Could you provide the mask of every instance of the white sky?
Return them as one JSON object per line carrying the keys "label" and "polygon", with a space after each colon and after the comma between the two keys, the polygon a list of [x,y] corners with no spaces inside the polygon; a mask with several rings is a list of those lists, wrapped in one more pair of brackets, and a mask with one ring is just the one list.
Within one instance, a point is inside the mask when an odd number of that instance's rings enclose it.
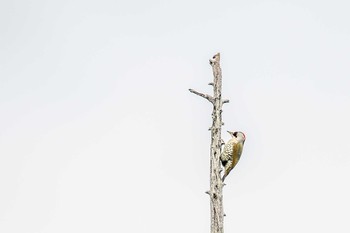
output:
{"label": "white sky", "polygon": [[[350,97],[350,3],[344,0],[326,1],[216,1],[86,1],[78,0],[46,1],[2,0],[0,4],[0,232],[8,233],[145,232],[209,232],[209,197],[204,193],[209,187],[209,157],[211,106],[207,101],[188,92],[188,88],[210,93],[211,70],[208,59],[217,52],[221,52],[223,75],[223,96],[230,99],[230,104],[224,106],[223,118],[225,123],[223,130],[242,130],[247,138],[241,161],[227,179],[224,191],[225,231],[244,233],[258,232],[350,232],[349,218],[350,214],[350,145],[349,141]],[[225,133],[222,137],[227,140],[229,135]]]}

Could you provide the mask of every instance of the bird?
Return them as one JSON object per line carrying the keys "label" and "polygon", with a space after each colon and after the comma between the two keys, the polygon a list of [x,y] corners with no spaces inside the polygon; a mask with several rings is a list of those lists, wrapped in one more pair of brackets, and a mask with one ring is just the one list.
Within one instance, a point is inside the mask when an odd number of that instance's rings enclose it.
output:
{"label": "bird", "polygon": [[223,174],[222,181],[226,180],[225,179],[238,162],[241,156],[244,144],[246,138],[244,133],[239,131],[234,132],[228,131],[227,132],[233,137],[225,144],[224,149],[220,156],[220,159],[222,164],[225,169],[224,176]]}

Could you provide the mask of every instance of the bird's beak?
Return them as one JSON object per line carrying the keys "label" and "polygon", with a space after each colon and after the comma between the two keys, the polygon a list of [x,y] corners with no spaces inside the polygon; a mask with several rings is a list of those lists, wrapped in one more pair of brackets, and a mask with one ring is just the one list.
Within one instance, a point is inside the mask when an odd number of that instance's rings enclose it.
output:
{"label": "bird's beak", "polygon": [[231,136],[233,133],[234,132],[228,131],[227,131]]}

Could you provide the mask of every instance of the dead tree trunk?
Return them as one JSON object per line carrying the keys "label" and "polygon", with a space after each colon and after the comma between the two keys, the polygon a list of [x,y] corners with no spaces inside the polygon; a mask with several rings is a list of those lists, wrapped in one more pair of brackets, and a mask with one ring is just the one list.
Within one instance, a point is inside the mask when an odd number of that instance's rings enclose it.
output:
{"label": "dead tree trunk", "polygon": [[222,192],[223,188],[223,183],[220,175],[221,169],[220,165],[221,143],[221,126],[223,125],[222,118],[222,105],[229,102],[229,100],[222,100],[221,93],[222,81],[222,77],[220,65],[220,53],[217,53],[210,61],[210,65],[212,66],[214,81],[208,84],[213,86],[214,95],[212,96],[198,92],[190,88],[189,91],[206,99],[213,104],[212,121],[212,125],[209,130],[211,130],[211,137],[210,160],[210,190],[206,192],[210,197],[211,219],[211,233],[224,233],[223,224],[224,215],[223,208],[223,196]]}

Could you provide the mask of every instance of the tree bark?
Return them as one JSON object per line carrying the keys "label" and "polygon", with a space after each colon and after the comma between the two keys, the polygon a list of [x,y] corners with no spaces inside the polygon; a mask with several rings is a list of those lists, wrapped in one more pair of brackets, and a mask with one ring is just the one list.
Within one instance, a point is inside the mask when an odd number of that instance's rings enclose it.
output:
{"label": "tree bark", "polygon": [[214,81],[208,84],[213,86],[214,95],[212,96],[198,92],[192,89],[188,90],[193,93],[206,99],[213,104],[212,120],[211,133],[210,161],[210,190],[206,192],[210,197],[211,219],[211,233],[224,233],[223,222],[224,218],[223,205],[223,183],[220,175],[221,169],[220,165],[221,143],[221,126],[223,125],[222,118],[222,105],[229,102],[229,100],[222,100],[221,94],[222,82],[222,76],[220,64],[220,53],[217,53],[210,61],[210,65],[212,66]]}

